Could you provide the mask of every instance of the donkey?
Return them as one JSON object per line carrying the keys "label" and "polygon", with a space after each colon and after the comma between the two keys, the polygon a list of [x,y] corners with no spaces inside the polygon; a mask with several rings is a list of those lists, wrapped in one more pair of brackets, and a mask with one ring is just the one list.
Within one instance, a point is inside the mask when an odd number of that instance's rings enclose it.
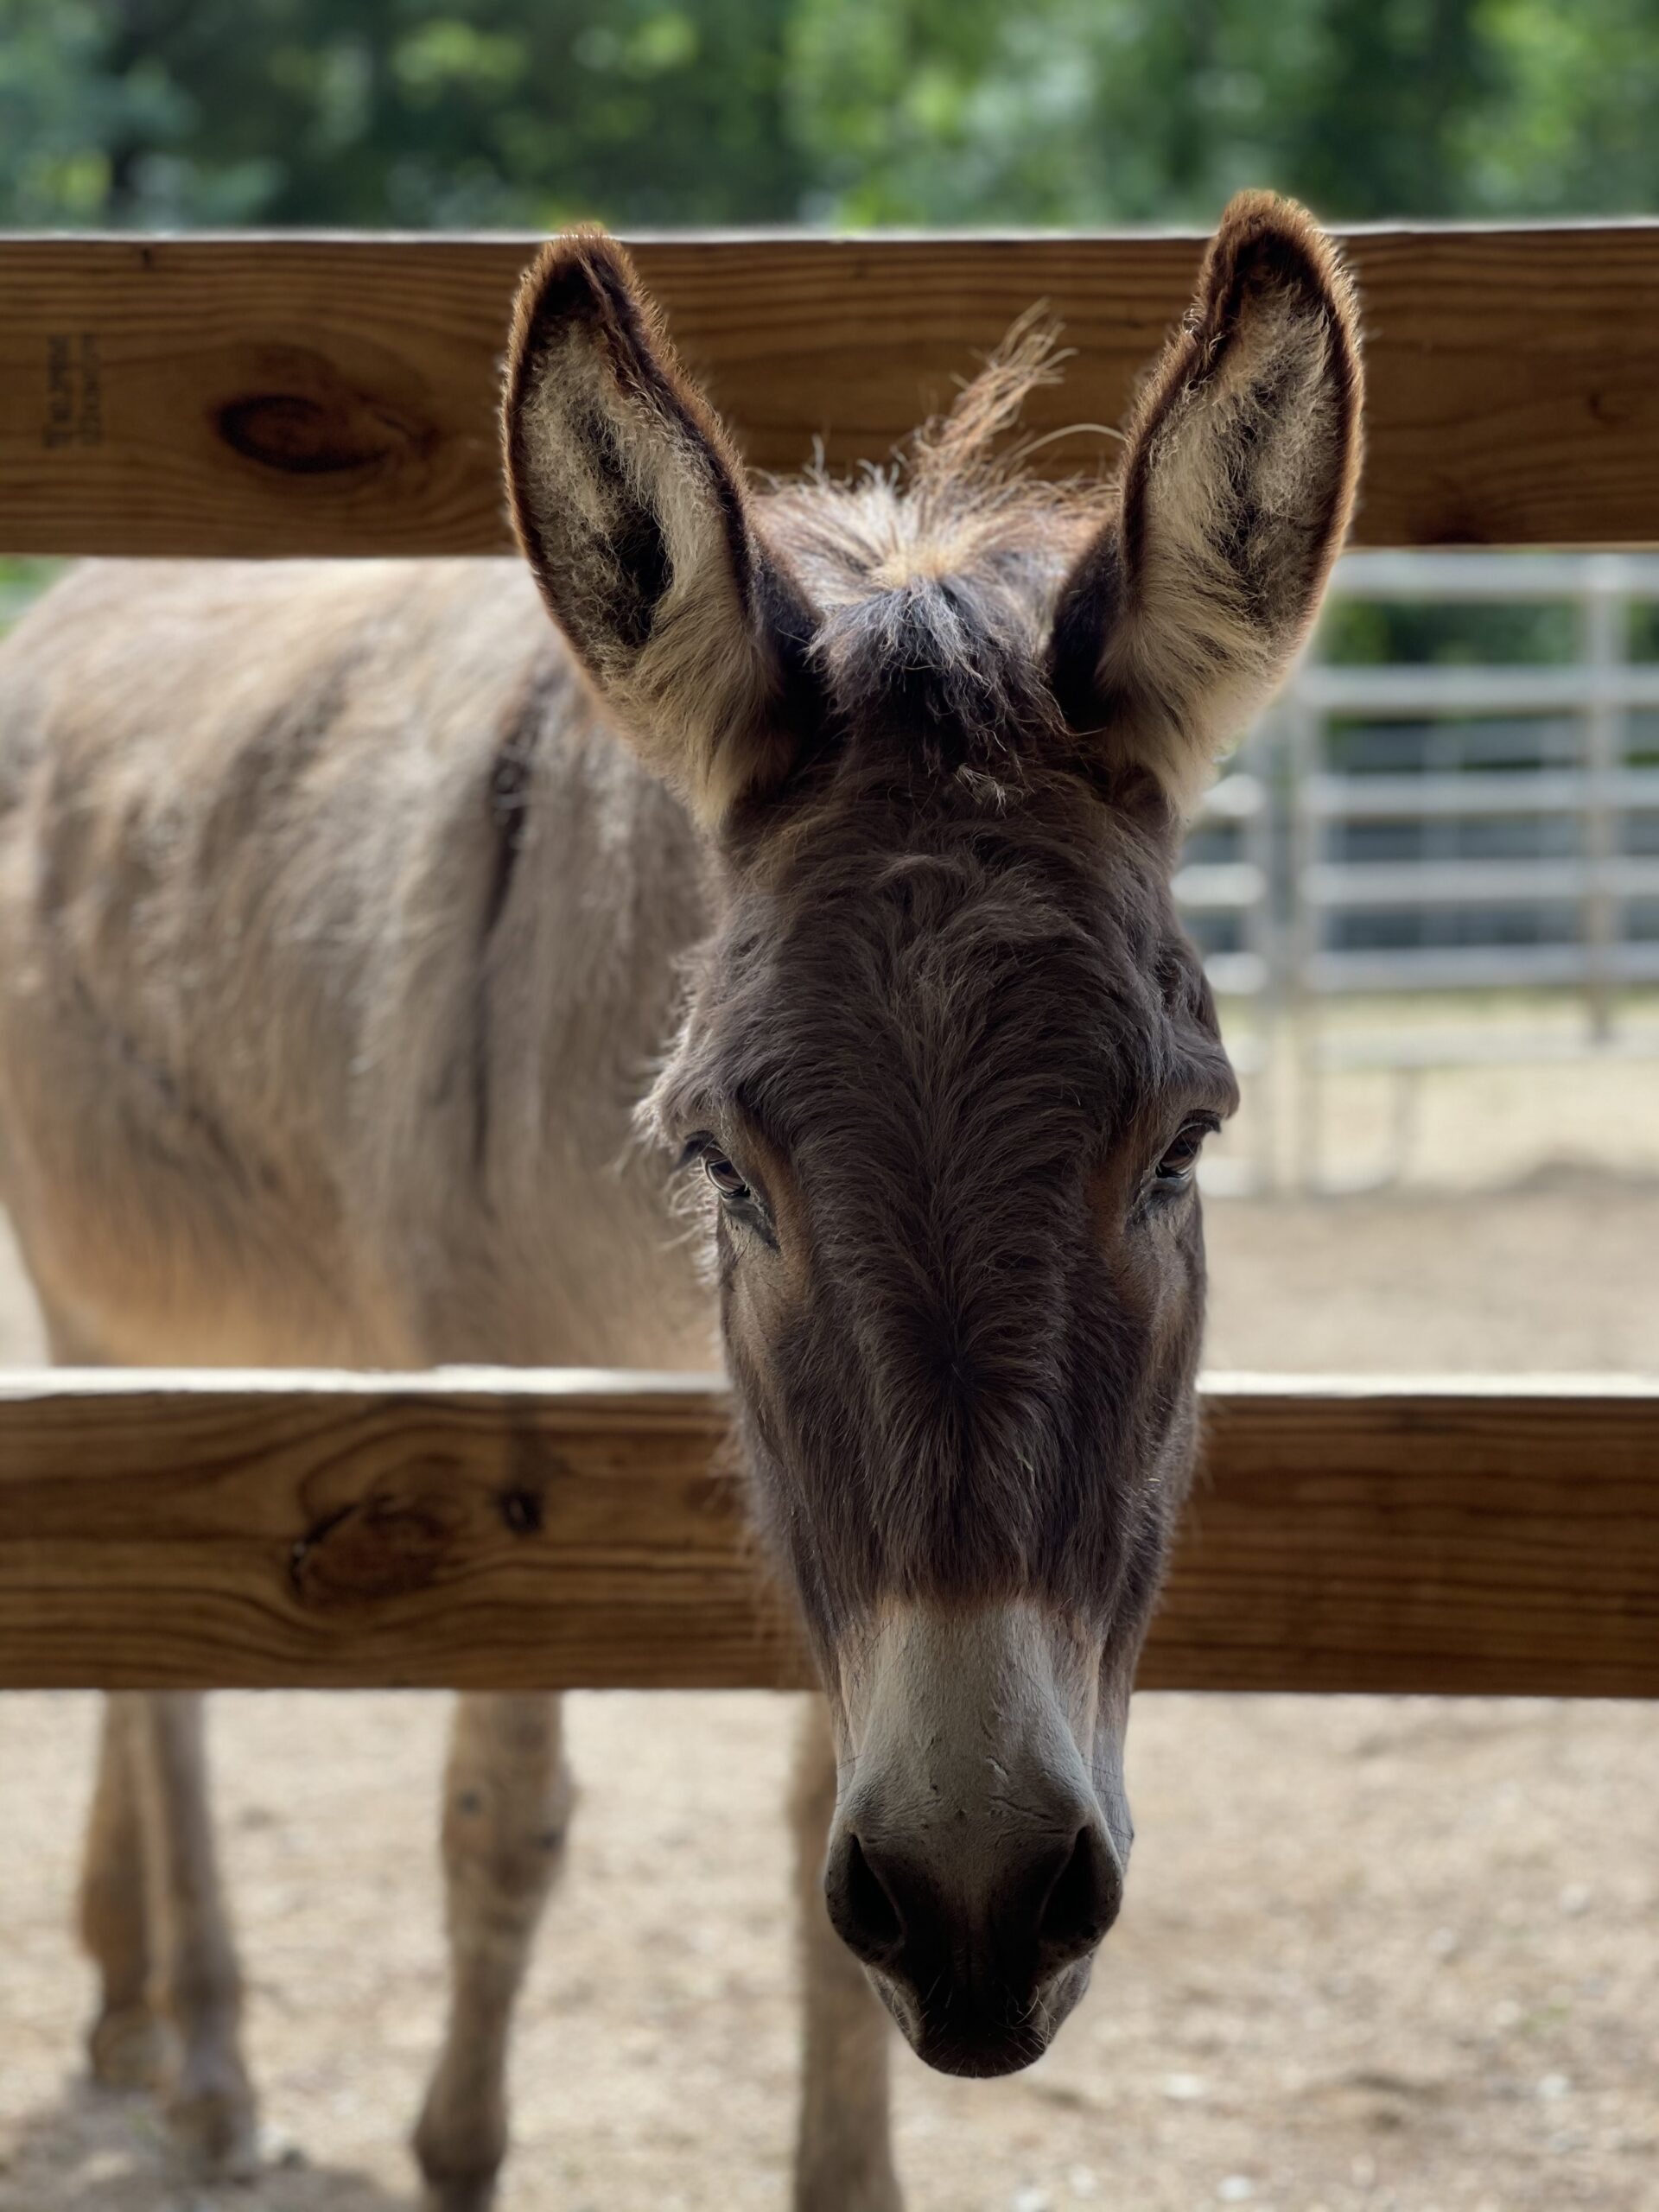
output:
{"label": "donkey", "polygon": [[[1236,1096],[1208,990],[1169,893],[1182,820],[1214,757],[1285,671],[1313,618],[1354,501],[1361,393],[1354,301],[1331,245],[1298,207],[1260,194],[1233,201],[1203,263],[1195,303],[1139,397],[1115,482],[1069,491],[1032,481],[1004,435],[1052,357],[1028,324],[890,474],[754,488],[613,242],[589,232],[545,246],[518,292],[505,379],[505,472],[524,563],[89,565],[25,619],[0,658],[0,1108],[4,1193],[61,1361],[706,1365],[715,1300],[759,1515],[804,1618],[826,1692],[795,1789],[808,1993],[796,2202],[801,2212],[893,2212],[884,2012],[930,2065],[992,2076],[1034,2060],[1077,2001],[1120,1902],[1132,1834],[1121,1760],[1134,1669],[1193,1459],[1204,1265],[1195,1164]],[[85,1867],[81,1928],[102,1983],[90,2055],[106,2082],[156,2081],[181,2142],[210,2166],[247,2159],[254,2106],[238,2044],[238,1974],[215,1864],[197,1697],[111,1698]],[[447,2033],[414,2140],[434,2212],[486,2206],[506,2142],[503,2079],[510,2014],[572,1805],[553,1697],[466,1696],[458,1704],[442,1827],[453,1979]]]}

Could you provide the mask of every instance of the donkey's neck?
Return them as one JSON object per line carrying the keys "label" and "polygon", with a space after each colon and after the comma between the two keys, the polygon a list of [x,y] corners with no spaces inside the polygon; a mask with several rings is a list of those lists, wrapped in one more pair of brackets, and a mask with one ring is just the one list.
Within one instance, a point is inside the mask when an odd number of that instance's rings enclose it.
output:
{"label": "donkey's neck", "polygon": [[[423,1306],[427,1356],[645,1366],[710,1365],[716,1357],[710,1306],[689,1244],[666,1206],[665,1162],[637,1136],[633,1117],[672,1033],[682,960],[707,925],[702,861],[696,833],[682,807],[636,761],[575,680],[563,645],[551,632],[540,643],[523,688],[523,713],[509,717],[474,804],[487,807],[491,832],[479,944],[463,1035],[448,1041],[465,1064],[464,1096],[455,1099],[471,1156],[441,1219],[446,1261]],[[453,1122],[442,1136],[453,1175],[461,1141]]]}

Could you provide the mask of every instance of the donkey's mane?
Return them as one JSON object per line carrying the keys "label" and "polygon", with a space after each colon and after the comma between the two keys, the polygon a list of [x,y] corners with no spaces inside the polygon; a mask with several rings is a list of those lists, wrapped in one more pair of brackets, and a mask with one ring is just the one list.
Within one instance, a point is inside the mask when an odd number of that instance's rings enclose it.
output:
{"label": "donkey's mane", "polygon": [[903,735],[934,769],[971,768],[1005,777],[1021,742],[1056,736],[1063,724],[1046,674],[1046,643],[1056,593],[1109,505],[1104,485],[1042,481],[1027,466],[1035,442],[1010,437],[1032,390],[1060,380],[1057,327],[1035,310],[1020,320],[949,411],[919,429],[886,468],[868,467],[842,480],[816,467],[799,480],[772,484],[764,508],[769,532],[785,553],[820,618],[810,650],[845,729],[879,737]]}

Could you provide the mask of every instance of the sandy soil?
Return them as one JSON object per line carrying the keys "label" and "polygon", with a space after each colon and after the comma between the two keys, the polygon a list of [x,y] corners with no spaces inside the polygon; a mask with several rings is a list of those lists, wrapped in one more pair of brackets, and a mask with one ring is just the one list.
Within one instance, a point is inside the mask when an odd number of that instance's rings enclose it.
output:
{"label": "sandy soil", "polygon": [[[1147,1697],[1130,1738],[1139,1839],[1128,1905],[1085,2005],[1039,2066],[1004,2084],[949,2083],[896,2051],[899,2151],[914,2212],[1189,2212],[1233,2203],[1267,2212],[1659,2212],[1659,1712],[1610,1705]],[[791,1714],[775,1698],[613,1696],[572,1700],[574,1754],[585,1786],[567,1885],[550,1910],[515,2050],[516,2145],[502,2212],[743,2212],[785,2204],[794,2025],[780,1798]],[[412,2201],[403,2140],[434,2042],[442,1992],[434,1817],[444,1700],[421,1696],[220,1698],[214,1717],[223,1828],[251,1978],[251,2041],[279,2163],[230,2204],[270,2212],[391,2212]],[[1646,1369],[1659,1365],[1659,1187],[1577,1168],[1497,1193],[1421,1190],[1364,1201],[1212,1204],[1213,1364],[1266,1369]],[[199,2202],[176,2180],[147,2109],[88,2089],[76,2043],[90,1989],[66,1926],[96,1710],[84,1696],[0,1699],[0,2212],[183,2212]],[[0,1290],[0,1355],[30,1357],[32,1318],[17,1289]]]}

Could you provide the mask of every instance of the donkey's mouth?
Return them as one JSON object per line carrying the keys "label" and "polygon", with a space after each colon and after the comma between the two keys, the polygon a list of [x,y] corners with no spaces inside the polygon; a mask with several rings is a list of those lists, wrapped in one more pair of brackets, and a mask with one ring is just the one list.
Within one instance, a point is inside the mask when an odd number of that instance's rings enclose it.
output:
{"label": "donkey's mouth", "polygon": [[1093,1960],[1086,1959],[1070,1964],[1022,2004],[1007,1986],[978,1990],[936,1982],[924,2005],[910,1989],[874,1968],[868,1977],[915,2054],[935,2071],[966,2078],[993,2078],[1018,2073],[1042,2056],[1089,1986]]}

